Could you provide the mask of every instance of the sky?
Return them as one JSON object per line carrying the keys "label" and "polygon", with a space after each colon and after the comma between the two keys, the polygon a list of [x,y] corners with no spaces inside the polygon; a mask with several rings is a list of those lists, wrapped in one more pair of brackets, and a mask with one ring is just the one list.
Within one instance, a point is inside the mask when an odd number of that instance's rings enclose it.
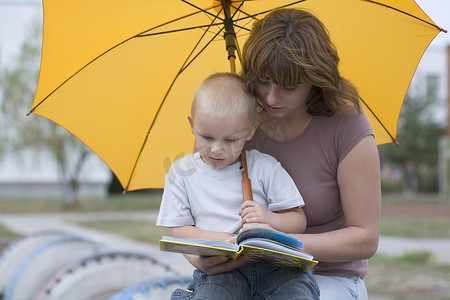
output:
{"label": "sky", "polygon": [[[42,18],[42,8],[41,1],[37,0],[0,0],[0,67],[5,64],[7,65],[13,60],[14,56],[19,50],[25,35],[33,17]],[[450,31],[450,0],[415,0],[419,5],[437,25]],[[439,33],[431,44],[429,48],[446,46],[450,44],[450,33]]]}
{"label": "sky", "polygon": [[433,41],[429,47],[440,46],[450,46],[450,0],[417,0],[415,1],[422,9],[435,23],[437,25],[449,31],[448,33],[439,33],[437,37]]}

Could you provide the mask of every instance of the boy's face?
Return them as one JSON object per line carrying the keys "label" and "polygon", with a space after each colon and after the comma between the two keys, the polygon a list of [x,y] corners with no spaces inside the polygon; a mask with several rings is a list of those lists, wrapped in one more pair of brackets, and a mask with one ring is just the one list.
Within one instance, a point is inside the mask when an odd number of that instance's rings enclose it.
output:
{"label": "boy's face", "polygon": [[248,120],[242,117],[235,117],[219,118],[212,116],[199,115],[193,120],[191,116],[188,116],[192,132],[196,138],[197,149],[203,161],[207,164],[215,168],[223,168],[238,161],[245,142],[253,136],[256,126],[250,127]]}

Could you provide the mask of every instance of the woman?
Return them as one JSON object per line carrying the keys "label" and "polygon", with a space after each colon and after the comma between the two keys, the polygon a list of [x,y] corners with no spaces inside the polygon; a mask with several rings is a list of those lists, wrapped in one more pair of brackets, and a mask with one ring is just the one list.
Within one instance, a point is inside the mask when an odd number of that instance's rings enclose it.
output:
{"label": "woman", "polygon": [[[243,50],[243,68],[242,75],[257,97],[262,107],[259,117],[259,127],[248,147],[270,154],[277,158],[293,178],[305,201],[304,210],[308,225],[305,233],[294,235],[303,242],[305,251],[313,255],[319,262],[315,269],[315,277],[320,288],[321,299],[368,299],[363,279],[367,272],[367,261],[376,251],[378,245],[380,204],[381,200],[379,160],[373,132],[367,119],[360,107],[357,90],[352,84],[341,76],[338,70],[339,57],[323,24],[309,12],[293,9],[284,9],[272,12],[255,24]],[[222,257],[202,258],[190,255],[189,260],[194,266],[208,274],[214,274],[229,271],[240,265],[243,261],[228,261]],[[247,227],[260,225],[246,223]]]}

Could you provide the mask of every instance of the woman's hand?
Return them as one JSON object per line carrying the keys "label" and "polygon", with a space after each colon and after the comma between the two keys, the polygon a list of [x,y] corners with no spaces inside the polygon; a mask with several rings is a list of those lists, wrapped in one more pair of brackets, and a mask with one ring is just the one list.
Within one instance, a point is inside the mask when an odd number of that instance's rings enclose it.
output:
{"label": "woman's hand", "polygon": [[194,255],[185,255],[188,261],[195,267],[208,275],[213,275],[232,271],[246,262],[250,260],[247,256],[241,256],[235,260],[231,260],[224,256],[220,256],[202,257]]}

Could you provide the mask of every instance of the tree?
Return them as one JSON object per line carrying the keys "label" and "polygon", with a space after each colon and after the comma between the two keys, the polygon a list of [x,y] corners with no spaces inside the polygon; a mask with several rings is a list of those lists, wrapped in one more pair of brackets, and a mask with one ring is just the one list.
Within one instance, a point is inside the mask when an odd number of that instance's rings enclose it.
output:
{"label": "tree", "polygon": [[40,59],[40,43],[42,34],[40,22],[34,21],[32,29],[23,44],[15,63],[12,67],[6,66],[0,73],[0,89],[1,93],[0,102],[1,113],[0,124],[0,137],[5,151],[12,153],[18,158],[27,150],[46,151],[56,163],[61,182],[64,186],[63,201],[63,208],[67,209],[75,206],[79,183],[79,179],[82,168],[88,157],[92,152],[83,144],[71,134],[54,123],[37,116],[26,117],[25,113],[31,106],[37,84]]}
{"label": "tree", "polygon": [[436,170],[438,159],[438,143],[439,139],[443,133],[443,125],[436,119],[435,114],[437,107],[437,90],[435,85],[431,84],[419,84],[416,90],[409,91],[405,99],[400,116],[397,136],[400,146],[390,144],[379,146],[381,160],[385,163],[389,163],[399,167],[402,172],[402,184],[404,193],[409,194],[416,194],[419,190],[421,177],[420,174],[421,170],[430,169]]}

